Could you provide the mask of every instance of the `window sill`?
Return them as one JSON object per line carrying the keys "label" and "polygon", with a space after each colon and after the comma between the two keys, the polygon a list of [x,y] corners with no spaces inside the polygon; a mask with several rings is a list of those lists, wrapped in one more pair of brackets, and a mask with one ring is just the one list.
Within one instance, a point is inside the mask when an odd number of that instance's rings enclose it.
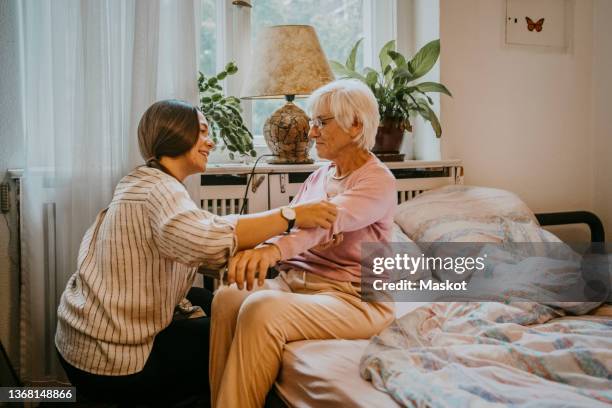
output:
{"label": "window sill", "polygon": [[[254,148],[257,154],[256,158],[250,157],[250,156],[244,159],[238,158],[231,160],[228,155],[228,151],[221,151],[220,149],[213,151],[209,158],[208,163],[220,166],[226,165],[230,166],[234,166],[237,164],[247,164],[252,165],[259,156],[266,154],[271,154],[271,152],[264,140],[263,136],[259,135],[254,135]],[[320,160],[314,147],[309,152],[311,158],[316,161]]]}
{"label": "window sill", "polygon": [[[242,164],[246,162],[248,164],[253,163],[256,158],[250,157],[250,156],[244,159],[240,158],[236,158],[233,160],[229,158],[227,150],[223,151],[222,152],[220,149],[213,151],[209,158],[209,163],[212,164],[221,165],[225,164],[229,165]],[[261,144],[255,143],[254,148],[256,152],[258,157],[264,154],[269,154],[271,153],[269,149],[265,143]]]}

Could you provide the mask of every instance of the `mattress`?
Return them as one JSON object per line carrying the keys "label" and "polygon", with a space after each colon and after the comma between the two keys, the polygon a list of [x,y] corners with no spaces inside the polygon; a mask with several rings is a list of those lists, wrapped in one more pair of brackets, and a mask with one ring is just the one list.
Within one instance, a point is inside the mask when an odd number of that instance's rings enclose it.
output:
{"label": "mattress", "polygon": [[[297,408],[336,407],[391,407],[395,408],[399,406],[389,395],[374,388],[370,382],[363,379],[359,373],[359,362],[365,348],[369,344],[369,340],[307,340],[287,344],[284,351],[282,366],[275,387],[276,394],[289,406]],[[413,303],[397,303],[395,315],[399,317],[424,303],[411,302]]]}
{"label": "mattress", "polygon": [[276,394],[289,406],[297,408],[332,407],[399,407],[389,395],[374,388],[371,383],[360,377],[359,370],[359,362],[365,348],[370,340],[310,340],[289,343],[286,347],[283,356],[283,364],[275,385]]}

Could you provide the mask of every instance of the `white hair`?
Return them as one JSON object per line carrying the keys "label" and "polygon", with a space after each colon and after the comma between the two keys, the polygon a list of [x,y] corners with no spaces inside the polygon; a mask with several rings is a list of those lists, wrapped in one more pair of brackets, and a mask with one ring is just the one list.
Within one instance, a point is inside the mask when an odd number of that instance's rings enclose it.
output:
{"label": "white hair", "polygon": [[343,79],[334,81],[315,90],[308,99],[307,104],[308,114],[313,117],[328,109],[342,129],[346,131],[356,122],[362,125],[362,130],[354,139],[360,147],[369,151],[374,146],[377,131],[380,121],[377,102],[373,93],[367,85],[357,79]]}

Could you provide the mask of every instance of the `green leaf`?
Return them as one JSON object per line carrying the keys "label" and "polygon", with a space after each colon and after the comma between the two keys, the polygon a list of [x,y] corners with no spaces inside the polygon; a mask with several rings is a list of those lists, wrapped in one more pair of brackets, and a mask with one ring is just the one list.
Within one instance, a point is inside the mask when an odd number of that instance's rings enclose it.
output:
{"label": "green leaf", "polygon": [[230,159],[233,160],[234,160],[235,157],[233,153],[231,152],[228,154]]}
{"label": "green leaf", "polygon": [[424,118],[430,122],[433,129],[437,138],[441,137],[442,132],[441,125],[438,118],[436,114],[424,100],[418,100],[419,111]]}
{"label": "green leaf", "polygon": [[397,67],[406,67],[407,64],[404,56],[398,52],[391,50],[387,52],[389,53],[388,54],[392,59],[395,63]]}
{"label": "green leaf", "polygon": [[415,88],[424,93],[427,92],[437,92],[445,94],[452,97],[452,95],[448,89],[443,85],[439,83],[433,82],[424,82],[419,84],[415,85]]}
{"label": "green leaf", "polygon": [[366,84],[371,88],[375,86],[378,80],[378,73],[373,70],[369,71],[368,70],[366,77]]}
{"label": "green leaf", "polygon": [[351,51],[345,65],[346,67],[347,68],[355,72],[356,57],[358,50],[359,47],[363,40],[363,37],[356,42]]}
{"label": "green leaf", "polygon": [[418,78],[428,73],[435,64],[439,56],[440,50],[440,42],[439,39],[430,42],[421,48],[408,64],[409,69],[412,74],[414,79]]}
{"label": "green leaf", "polygon": [[392,60],[388,53],[388,51],[394,51],[395,49],[395,40],[390,40],[392,41],[387,42],[381,49],[379,53],[379,58],[381,67],[381,71],[384,72],[386,68],[390,64]]}
{"label": "green leaf", "polygon": [[363,76],[356,72],[347,68],[339,62],[335,61],[329,61],[332,69],[338,78],[353,78],[358,79],[364,82],[367,82]]}
{"label": "green leaf", "polygon": [[217,84],[218,81],[216,77],[210,77],[207,82],[208,86],[213,87]]}
{"label": "green leaf", "polygon": [[227,72],[225,71],[223,71],[218,74],[217,74],[216,78],[220,81],[226,78],[227,74]]}
{"label": "green leaf", "polygon": [[405,81],[406,82],[412,80],[412,75],[409,70],[405,67],[401,67],[394,70],[392,76],[393,79],[400,79]]}
{"label": "green leaf", "polygon": [[[393,66],[390,65],[386,66],[383,72],[383,76],[385,77],[392,71],[392,67]],[[392,74],[393,76],[393,73]]]}
{"label": "green leaf", "polygon": [[223,97],[222,94],[216,93],[212,95],[211,99],[215,102],[219,102],[222,98]]}
{"label": "green leaf", "polygon": [[227,75],[232,75],[236,73],[238,70],[238,69],[234,62],[229,62],[225,67],[225,71],[229,74]]}
{"label": "green leaf", "polygon": [[226,105],[225,107],[232,113],[233,113],[235,119],[239,119],[242,124],[242,119],[240,115],[240,110],[234,106],[230,105]]}
{"label": "green leaf", "polygon": [[228,96],[230,97],[227,97],[228,102],[232,104],[233,105],[240,105],[240,100],[237,98],[232,96]]}
{"label": "green leaf", "polygon": [[250,153],[250,154],[252,157],[256,157],[257,155],[256,151],[255,150],[251,150]]}
{"label": "green leaf", "polygon": [[434,105],[434,103],[433,99],[426,94],[421,92],[421,93],[427,100],[430,105]]}
{"label": "green leaf", "polygon": [[349,75],[349,69],[339,62],[338,61],[330,60],[329,62],[332,70],[337,77],[348,77]]}

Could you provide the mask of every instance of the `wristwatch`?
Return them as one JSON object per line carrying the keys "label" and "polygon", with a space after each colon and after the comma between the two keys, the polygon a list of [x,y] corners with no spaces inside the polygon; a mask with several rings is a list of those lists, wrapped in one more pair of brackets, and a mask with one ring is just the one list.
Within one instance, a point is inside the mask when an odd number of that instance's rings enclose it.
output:
{"label": "wristwatch", "polygon": [[285,232],[285,233],[289,233],[292,228],[294,227],[296,218],[296,213],[294,209],[288,206],[284,206],[286,207],[281,207],[280,212],[281,216],[288,222],[288,226]]}

